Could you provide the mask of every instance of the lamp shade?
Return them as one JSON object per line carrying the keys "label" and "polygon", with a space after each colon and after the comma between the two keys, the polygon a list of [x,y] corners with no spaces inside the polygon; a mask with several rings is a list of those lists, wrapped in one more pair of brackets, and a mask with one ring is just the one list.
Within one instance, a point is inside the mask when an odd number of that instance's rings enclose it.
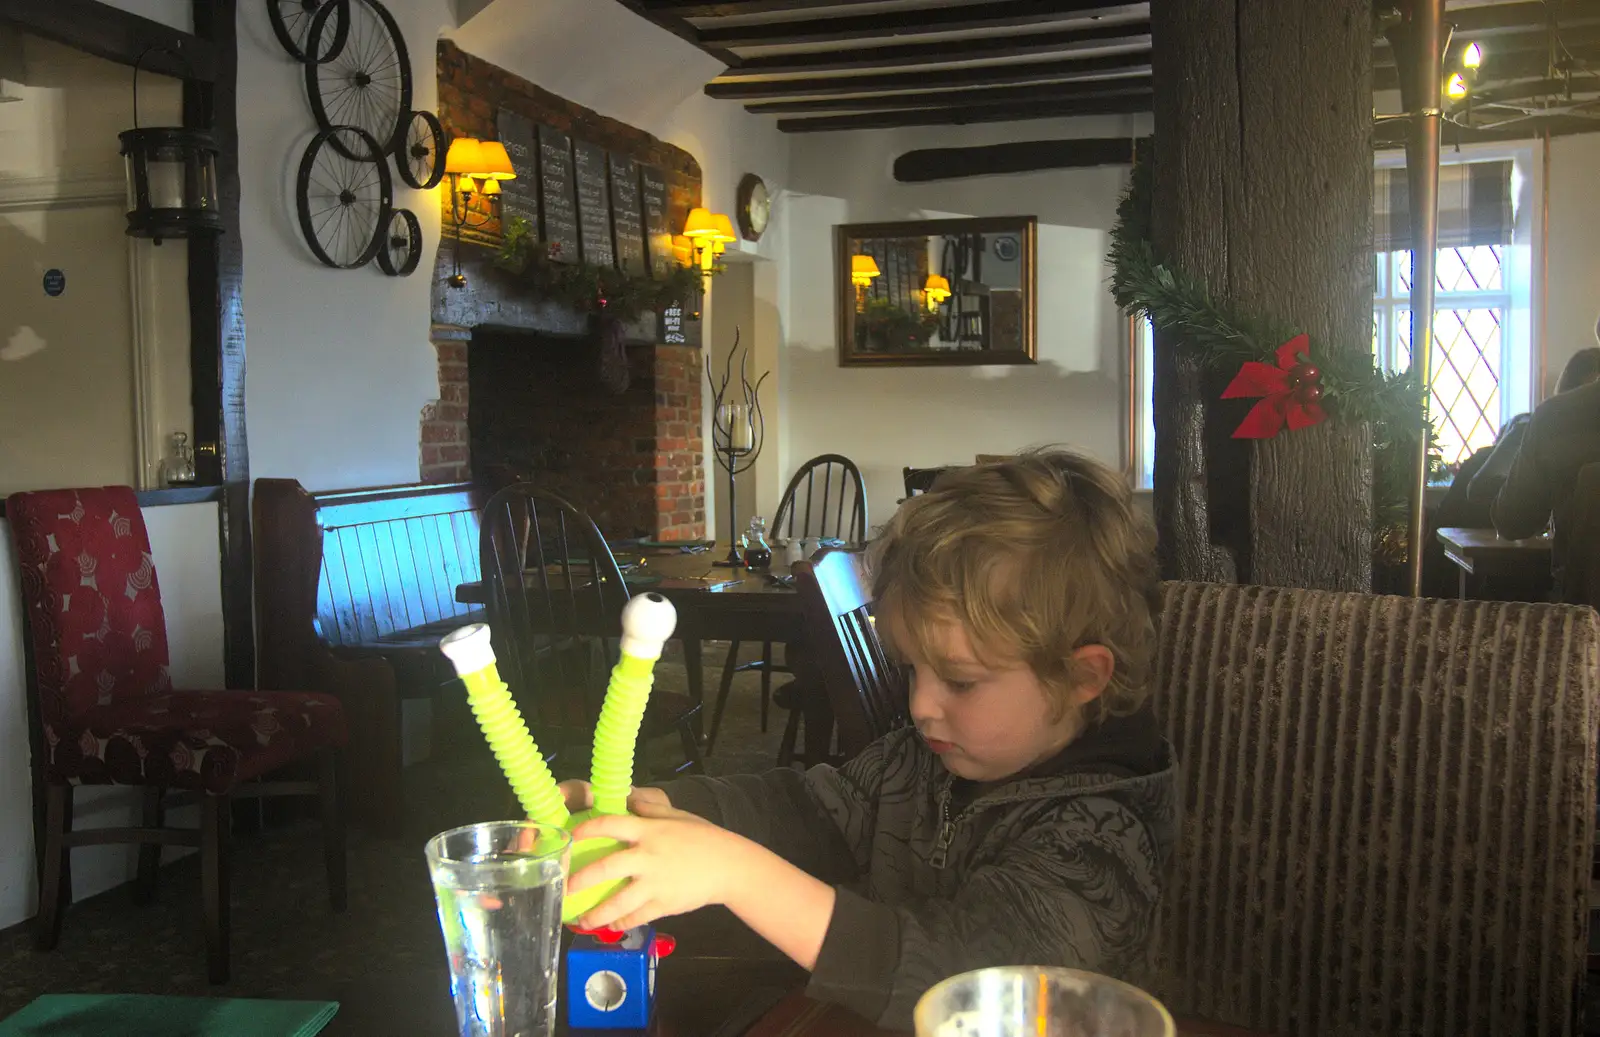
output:
{"label": "lamp shade", "polygon": [[474,174],[481,177],[498,180],[516,178],[516,174],[504,144],[498,141],[486,141],[479,141],[479,167]]}
{"label": "lamp shade", "polygon": [[446,173],[450,174],[473,175],[478,173],[481,165],[481,143],[477,138],[461,137],[451,141],[446,156]]}
{"label": "lamp shade", "polygon": [[695,207],[688,213],[683,232],[683,236],[696,240],[713,236],[719,234],[719,229],[712,214],[706,209],[702,207]]}
{"label": "lamp shade", "polygon": [[931,302],[941,302],[950,297],[951,293],[948,280],[943,275],[928,275],[924,288],[925,293]]}
{"label": "lamp shade", "polygon": [[869,280],[880,275],[880,271],[873,256],[857,254],[851,257],[851,268],[852,278],[865,278]]}
{"label": "lamp shade", "polygon": [[719,242],[731,243],[738,240],[738,236],[729,217],[721,213],[716,213],[711,215],[715,230],[712,240]]}
{"label": "lamp shade", "polygon": [[489,177],[483,181],[481,189],[481,194],[485,196],[494,196],[502,194],[502,189],[500,186],[500,180],[505,178]]}

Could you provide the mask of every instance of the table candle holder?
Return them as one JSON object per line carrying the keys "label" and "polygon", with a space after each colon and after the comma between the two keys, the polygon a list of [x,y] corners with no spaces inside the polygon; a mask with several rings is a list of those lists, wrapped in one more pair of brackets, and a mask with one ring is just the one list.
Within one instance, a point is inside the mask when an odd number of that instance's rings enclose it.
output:
{"label": "table candle holder", "polygon": [[764,444],[764,421],[759,400],[759,390],[770,372],[763,373],[753,385],[748,378],[748,349],[739,357],[737,383],[733,378],[734,356],[740,352],[740,329],[736,326],[734,343],[727,356],[724,372],[719,383],[714,375],[710,356],[705,360],[708,383],[713,390],[712,448],[719,466],[727,473],[729,546],[727,557],[713,564],[723,567],[742,567],[743,559],[739,550],[736,499],[737,476],[752,467]]}

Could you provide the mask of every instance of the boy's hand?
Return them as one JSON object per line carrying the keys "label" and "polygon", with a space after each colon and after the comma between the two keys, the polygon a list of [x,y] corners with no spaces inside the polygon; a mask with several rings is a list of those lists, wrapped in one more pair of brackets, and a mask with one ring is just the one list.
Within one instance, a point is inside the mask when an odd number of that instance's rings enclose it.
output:
{"label": "boy's hand", "polygon": [[725,901],[746,852],[755,845],[694,815],[674,809],[660,790],[640,789],[630,797],[629,806],[636,816],[605,816],[588,821],[575,830],[574,838],[610,837],[631,844],[574,874],[568,888],[575,892],[593,884],[625,877],[633,881],[589,912],[580,922],[587,929],[628,929],[664,916],[679,914]]}
{"label": "boy's hand", "polygon": [[[574,814],[592,808],[594,804],[593,791],[590,782],[579,779],[570,779],[559,784],[567,809]],[[666,793],[658,788],[632,788],[628,800],[628,809],[638,814],[640,804],[648,804],[670,809],[670,802]]]}

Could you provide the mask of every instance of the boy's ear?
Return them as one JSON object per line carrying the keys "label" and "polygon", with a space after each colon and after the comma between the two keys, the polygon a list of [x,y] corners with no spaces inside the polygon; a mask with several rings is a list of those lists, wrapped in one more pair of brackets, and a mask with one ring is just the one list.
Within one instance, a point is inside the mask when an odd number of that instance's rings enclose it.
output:
{"label": "boy's ear", "polygon": [[1074,651],[1072,657],[1086,677],[1073,691],[1073,699],[1080,707],[1098,698],[1109,684],[1115,669],[1115,657],[1109,648],[1098,644],[1088,644]]}

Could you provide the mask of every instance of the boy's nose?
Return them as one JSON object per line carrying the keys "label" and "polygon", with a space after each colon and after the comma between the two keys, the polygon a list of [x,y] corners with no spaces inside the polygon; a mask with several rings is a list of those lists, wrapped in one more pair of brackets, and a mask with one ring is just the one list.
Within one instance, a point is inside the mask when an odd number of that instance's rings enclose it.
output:
{"label": "boy's nose", "polygon": [[910,717],[919,729],[927,722],[935,721],[942,716],[942,711],[938,706],[938,696],[928,689],[923,682],[916,682],[911,690],[909,706]]}

